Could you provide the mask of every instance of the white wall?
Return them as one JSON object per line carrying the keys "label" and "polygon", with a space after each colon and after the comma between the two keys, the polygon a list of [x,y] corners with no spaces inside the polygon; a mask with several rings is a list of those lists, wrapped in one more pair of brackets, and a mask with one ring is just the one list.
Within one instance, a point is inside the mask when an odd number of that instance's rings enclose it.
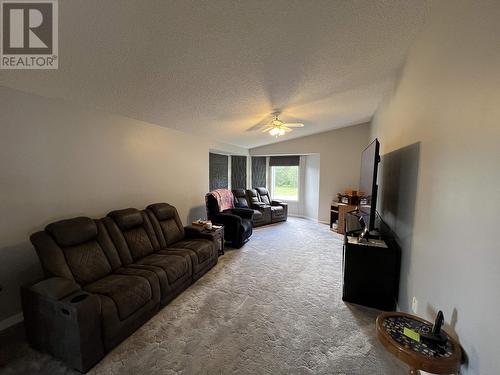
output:
{"label": "white wall", "polygon": [[373,121],[372,137],[379,137],[382,147],[382,170],[379,178],[381,199],[379,207],[383,216],[396,231],[403,248],[399,305],[402,311],[410,311],[413,295],[419,299],[419,315],[433,320],[437,310],[442,309],[450,330],[456,332],[469,360],[462,373],[487,375],[500,373],[500,359],[497,343],[500,332],[498,318],[500,307],[500,246],[499,242],[500,180],[500,1],[441,1],[433,3],[431,17],[411,52],[396,87],[380,107]]}
{"label": "white wall", "polygon": [[250,149],[250,155],[254,155],[305,154],[319,154],[320,162],[319,205],[318,219],[323,222],[329,222],[330,204],[337,193],[349,189],[358,190],[361,152],[368,145],[370,129],[369,124],[361,124],[304,137]]}
{"label": "white wall", "polygon": [[205,217],[204,196],[208,189],[208,155],[210,147],[245,154],[247,150],[205,140],[199,137],[127,118],[81,109],[70,104],[0,87],[0,179],[0,284],[4,287],[0,294],[0,321],[20,312],[19,289],[21,284],[41,276],[41,270],[35,252],[29,242],[29,235],[52,221],[79,215],[101,217],[111,210],[129,207],[143,208],[149,203],[165,201],[176,206],[184,223],[193,218]]}
{"label": "white wall", "polygon": [[319,212],[319,200],[320,178],[320,155],[308,155],[304,157],[304,187],[302,211],[302,215],[308,218],[317,220]]}

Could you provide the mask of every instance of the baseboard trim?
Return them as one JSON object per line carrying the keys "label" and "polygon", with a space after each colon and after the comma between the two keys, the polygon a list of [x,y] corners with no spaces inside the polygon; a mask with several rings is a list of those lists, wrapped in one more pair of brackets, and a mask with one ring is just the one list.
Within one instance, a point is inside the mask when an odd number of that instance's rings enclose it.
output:
{"label": "baseboard trim", "polygon": [[2,331],[10,327],[23,321],[24,320],[22,311],[8,318],[1,321],[0,322],[0,331]]}

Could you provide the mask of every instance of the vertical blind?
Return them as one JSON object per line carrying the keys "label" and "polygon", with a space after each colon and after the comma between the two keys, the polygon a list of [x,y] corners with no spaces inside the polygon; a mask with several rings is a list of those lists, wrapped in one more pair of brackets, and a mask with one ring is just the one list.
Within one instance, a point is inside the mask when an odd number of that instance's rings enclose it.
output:
{"label": "vertical blind", "polygon": [[220,188],[228,188],[228,174],[229,160],[227,155],[216,154],[214,153],[209,153],[209,185],[210,191]]}
{"label": "vertical blind", "polygon": [[236,189],[240,188],[245,189],[246,187],[247,171],[247,156],[231,156],[231,188]]}
{"label": "vertical blind", "polygon": [[259,187],[266,187],[266,157],[252,157],[252,188]]}

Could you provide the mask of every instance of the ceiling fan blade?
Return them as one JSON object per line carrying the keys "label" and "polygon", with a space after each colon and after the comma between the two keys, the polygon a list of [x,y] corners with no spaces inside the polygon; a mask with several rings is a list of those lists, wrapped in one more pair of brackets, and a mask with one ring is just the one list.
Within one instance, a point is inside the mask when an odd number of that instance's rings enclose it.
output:
{"label": "ceiling fan blade", "polygon": [[255,131],[260,129],[264,126],[269,126],[269,124],[270,116],[268,115],[261,120],[257,123],[246,129],[245,131]]}
{"label": "ceiling fan blade", "polygon": [[262,123],[258,123],[246,129],[245,131],[254,131],[260,129],[263,125]]}
{"label": "ceiling fan blade", "polygon": [[285,126],[292,128],[292,127],[295,128],[304,127],[304,124],[300,123],[284,123],[284,127]]}
{"label": "ceiling fan blade", "polygon": [[246,129],[246,131],[256,131],[262,129],[264,127],[269,126],[269,125],[267,121],[261,121]]}
{"label": "ceiling fan blade", "polygon": [[267,132],[272,129],[274,128],[271,126],[267,126],[263,128],[262,131],[263,132]]}

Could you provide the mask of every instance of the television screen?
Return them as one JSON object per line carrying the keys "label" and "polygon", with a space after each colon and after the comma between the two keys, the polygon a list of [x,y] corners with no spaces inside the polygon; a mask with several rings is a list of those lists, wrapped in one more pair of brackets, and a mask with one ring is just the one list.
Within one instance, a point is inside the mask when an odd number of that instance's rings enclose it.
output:
{"label": "television screen", "polygon": [[359,190],[362,197],[359,204],[359,212],[364,221],[369,231],[374,229],[377,192],[377,176],[378,164],[380,160],[379,152],[380,144],[376,138],[371,144],[366,147],[362,153],[361,160],[361,164]]}

